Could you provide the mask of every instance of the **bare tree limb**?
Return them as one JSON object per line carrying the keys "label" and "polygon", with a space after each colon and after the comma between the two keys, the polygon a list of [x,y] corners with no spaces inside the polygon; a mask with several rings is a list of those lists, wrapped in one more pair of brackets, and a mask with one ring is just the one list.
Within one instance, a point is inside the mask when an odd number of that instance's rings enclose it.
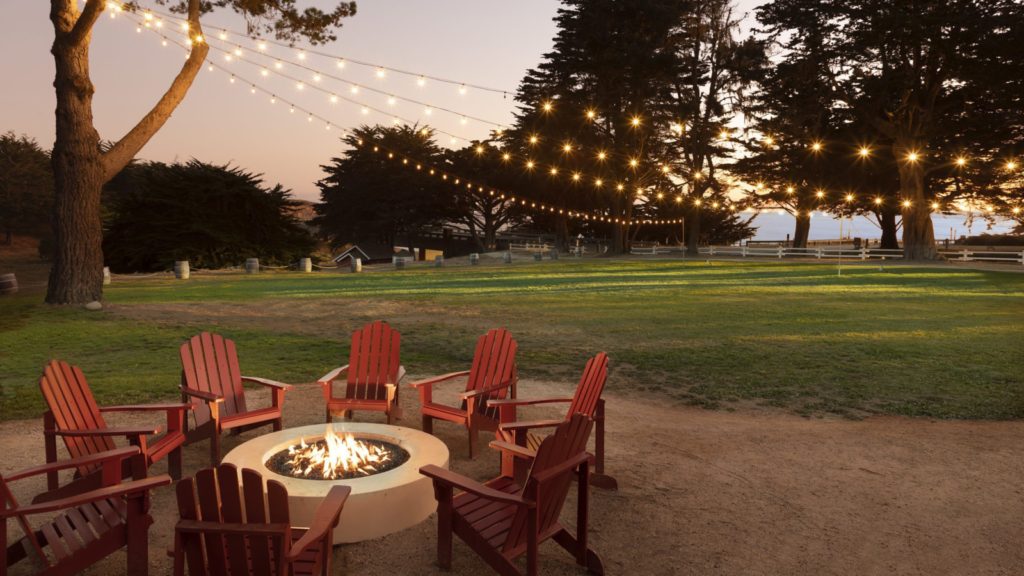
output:
{"label": "bare tree limb", "polygon": [[64,39],[72,45],[80,45],[84,42],[90,33],[95,23],[103,12],[105,2],[102,0],[89,0],[77,19],[74,26]]}
{"label": "bare tree limb", "polygon": [[[205,41],[194,42],[188,58],[166,92],[147,114],[127,133],[102,155],[104,181],[111,179],[132,160],[139,151],[165,123],[186,95],[188,90],[201,68],[210,48]],[[190,33],[194,38],[203,36],[199,20],[199,0],[189,0],[188,18]]]}

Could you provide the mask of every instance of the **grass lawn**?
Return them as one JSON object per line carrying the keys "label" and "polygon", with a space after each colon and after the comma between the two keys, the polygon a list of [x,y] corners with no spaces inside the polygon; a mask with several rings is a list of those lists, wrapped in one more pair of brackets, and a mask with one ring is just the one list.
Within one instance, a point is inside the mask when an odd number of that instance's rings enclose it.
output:
{"label": "grass lawn", "polygon": [[728,408],[742,404],[776,406],[808,415],[884,413],[945,418],[1024,418],[1024,274],[906,267],[854,267],[837,277],[834,265],[610,260],[564,261],[440,269],[430,267],[360,274],[199,275],[186,282],[163,279],[117,279],[106,293],[109,306],[101,312],[46,307],[39,293],[0,298],[0,415],[4,419],[38,416],[42,405],[35,381],[45,361],[57,356],[82,365],[102,404],[173,398],[178,379],[177,345],[199,329],[215,329],[237,339],[243,372],[295,382],[310,382],[328,369],[345,362],[349,332],[366,320],[384,318],[403,333],[403,363],[417,376],[463,368],[470,359],[474,339],[488,327],[506,325],[520,341],[519,370],[524,378],[562,378],[568,391],[588,355],[606,349],[613,362],[608,388],[622,394],[637,391],[673,402]]}

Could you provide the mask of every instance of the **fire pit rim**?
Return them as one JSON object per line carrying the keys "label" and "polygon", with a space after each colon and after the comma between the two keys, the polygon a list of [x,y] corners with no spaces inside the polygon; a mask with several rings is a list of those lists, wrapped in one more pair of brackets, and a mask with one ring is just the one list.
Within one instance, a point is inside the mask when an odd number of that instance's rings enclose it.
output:
{"label": "fire pit rim", "polygon": [[265,480],[273,479],[283,484],[288,490],[290,496],[310,496],[323,495],[332,485],[343,484],[351,487],[353,495],[382,492],[422,478],[419,472],[420,466],[441,461],[447,464],[449,457],[448,447],[439,439],[420,430],[384,424],[352,422],[334,423],[334,432],[340,434],[350,433],[359,438],[379,439],[396,445],[409,452],[409,459],[399,467],[374,475],[356,478],[327,480],[301,478],[280,474],[267,466],[266,462],[271,456],[297,442],[301,438],[319,438],[324,436],[327,424],[323,423],[292,428],[270,433],[244,442],[229,452],[222,460],[241,468],[251,468],[261,473]]}

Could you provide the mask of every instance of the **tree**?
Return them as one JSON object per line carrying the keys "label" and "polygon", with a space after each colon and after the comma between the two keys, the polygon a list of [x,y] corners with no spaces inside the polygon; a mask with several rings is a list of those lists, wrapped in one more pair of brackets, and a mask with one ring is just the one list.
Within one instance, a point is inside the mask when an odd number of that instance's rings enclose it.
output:
{"label": "tree", "polygon": [[34,139],[9,132],[0,136],[0,231],[4,236],[3,242],[10,245],[14,233],[42,236],[46,234],[49,222],[49,213],[53,200],[53,176],[48,152],[42,149]]}
{"label": "tree", "polygon": [[[464,226],[481,250],[495,250],[497,233],[503,228],[521,223],[524,218],[523,211],[513,203],[494,195],[491,189],[482,190],[478,187],[467,188],[455,187],[454,202],[449,221],[460,226]],[[512,170],[508,162],[504,161],[501,150],[486,142],[472,142],[469,146],[456,150],[449,150],[444,153],[444,158],[451,171],[475,182],[485,182],[500,190],[514,190],[520,181],[519,175]]]}
{"label": "tree", "polygon": [[103,248],[108,265],[117,272],[136,272],[167,270],[178,260],[188,260],[197,268],[218,268],[238,264],[250,257],[257,257],[265,264],[290,264],[310,254],[316,242],[299,225],[292,211],[296,203],[281,186],[265,187],[260,176],[229,165],[219,166],[193,160],[183,164],[144,163],[130,166],[111,181],[104,196],[104,210],[108,213]]}
{"label": "tree", "polygon": [[[545,55],[541,65],[527,73],[516,96],[521,105],[514,129],[506,133],[506,146],[534,162],[532,193],[540,193],[540,200],[573,209],[599,211],[615,221],[631,221],[635,205],[655,195],[654,190],[669,187],[666,176],[661,170],[667,152],[663,136],[672,119],[662,104],[680,68],[669,38],[691,0],[566,0],[556,18],[558,29],[553,51]],[[628,249],[628,230],[622,223],[614,223],[611,253],[620,253]],[[558,236],[564,244],[568,227],[562,217]],[[587,176],[586,180],[572,178],[575,173]]]}
{"label": "tree", "polygon": [[90,78],[89,55],[93,26],[107,5],[114,9],[115,3],[92,0],[79,9],[78,0],[51,0],[50,18],[56,33],[51,51],[56,65],[56,137],[52,154],[55,189],[53,224],[55,250],[46,299],[51,304],[82,303],[101,299],[103,258],[100,201],[102,186],[121,171],[164,124],[185,96],[208,53],[208,47],[202,40],[201,14],[217,8],[228,8],[245,16],[252,32],[273,33],[279,38],[289,40],[304,38],[315,44],[334,40],[333,30],[340,26],[342,19],[355,13],[355,3],[342,1],[329,13],[316,8],[296,9],[294,0],[157,0],[160,5],[172,4],[172,9],[186,15],[192,41],[190,54],[165,93],[135,126],[106,150],[101,150],[99,134],[94,126],[92,111],[93,85]]}
{"label": "tree", "polygon": [[675,209],[684,216],[687,253],[696,256],[702,235],[701,227],[707,205],[714,202],[724,203],[728,200],[727,187],[718,171],[719,166],[730,154],[728,124],[740,108],[738,101],[755,70],[763,68],[763,49],[755,40],[737,41],[739,21],[734,17],[731,0],[702,0],[691,5],[681,18],[671,38],[677,57],[677,74],[670,89],[667,106],[674,120],[675,131],[667,134],[669,142],[668,165],[679,178],[677,197],[682,197]]}
{"label": "tree", "polygon": [[[377,125],[359,127],[341,141],[348,146],[342,156],[331,159],[331,164],[322,167],[327,175],[317,183],[321,193],[321,200],[316,209],[318,215],[314,222],[334,247],[365,239],[393,246],[399,237],[408,237],[423,228],[443,222],[454,211],[454,186],[439,179],[425,177],[426,166],[441,166],[441,152],[433,140],[429,129],[405,126],[389,127]],[[420,170],[414,169],[402,160],[425,166]]]}
{"label": "tree", "polygon": [[784,58],[813,56],[825,62],[823,79],[835,92],[831,107],[848,109],[871,131],[862,137],[887,151],[898,175],[905,256],[909,259],[937,258],[931,215],[936,205],[967,194],[986,197],[994,193],[988,174],[971,183],[971,175],[955,158],[969,153],[977,166],[988,166],[991,171],[1008,146],[1021,141],[1024,113],[1018,98],[1024,86],[1024,72],[1016,54],[1018,39],[1024,35],[1024,15],[1017,0],[915,0],[897,3],[890,0],[776,0],[758,8],[758,19],[785,50]]}

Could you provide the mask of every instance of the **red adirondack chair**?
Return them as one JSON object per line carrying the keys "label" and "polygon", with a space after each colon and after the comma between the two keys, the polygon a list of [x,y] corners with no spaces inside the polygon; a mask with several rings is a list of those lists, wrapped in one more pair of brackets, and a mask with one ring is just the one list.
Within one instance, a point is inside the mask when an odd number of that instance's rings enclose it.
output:
{"label": "red adirondack chair", "polygon": [[242,469],[240,483],[238,471],[231,463],[202,470],[194,477],[182,480],[176,488],[180,519],[175,528],[173,576],[184,576],[186,568],[191,576],[269,576],[330,575],[331,571],[333,532],[351,488],[339,485],[333,486],[318,506],[312,524],[307,528],[291,527],[287,489],[277,481],[268,481],[265,489],[262,475],[250,469]]}
{"label": "red adirondack chair", "polygon": [[[556,426],[578,413],[583,414],[594,420],[596,427],[595,450],[595,472],[590,477],[591,484],[602,488],[616,490],[618,481],[604,473],[605,417],[604,401],[601,397],[607,378],[608,355],[602,352],[589,359],[572,398],[526,399],[511,399],[491,400],[488,405],[499,410],[498,439],[536,451],[544,437],[530,431]],[[543,404],[550,403],[570,403],[565,419],[555,420],[517,421],[516,407]],[[502,458],[502,472],[521,479],[525,473],[527,467],[523,461],[505,453]]]}
{"label": "red adirondack chair", "polygon": [[[39,385],[49,410],[44,413],[44,440],[46,463],[57,462],[57,437],[61,437],[71,457],[76,459],[116,449],[113,437],[125,437],[133,445],[138,446],[149,466],[167,455],[169,472],[176,480],[181,474],[181,446],[185,443],[184,416],[190,405],[175,403],[98,407],[81,368],[53,359],[44,369]],[[57,471],[47,472],[49,493],[36,498],[56,498],[95,488],[100,485],[99,464],[91,463],[77,466],[76,480],[59,488]],[[166,432],[151,442],[148,438],[161,433],[161,427],[152,425],[117,428],[109,428],[102,414],[106,412],[135,412],[140,411],[158,411],[166,414]]]}
{"label": "red adirondack chair", "polygon": [[[594,574],[604,574],[600,558],[588,547],[587,540],[589,487],[588,480],[590,455],[584,452],[593,422],[581,413],[557,426],[554,434],[544,440],[535,455],[531,454],[532,467],[524,483],[520,484],[508,476],[502,476],[482,484],[432,464],[421,468],[421,473],[433,479],[435,494],[438,501],[438,564],[445,569],[451,569],[452,534],[457,535],[498,573],[507,576],[516,576],[520,574],[513,563],[516,558],[526,553],[527,575],[537,575],[538,545],[551,537],[574,556],[578,564]],[[579,480],[577,519],[577,533],[575,537],[558,521],[575,471]],[[505,443],[495,443],[496,447],[515,454],[523,451],[520,447]]]}
{"label": "red adirondack chair", "polygon": [[[149,513],[149,490],[172,483],[168,474],[145,479],[146,463],[137,446],[90,454],[25,470],[0,477],[0,495],[3,505],[0,511],[0,574],[7,574],[8,568],[31,556],[44,568],[35,574],[59,576],[77,574],[123,547],[127,547],[127,575],[144,576],[148,573],[148,530],[153,521]],[[21,506],[8,485],[18,480],[82,467],[89,468],[98,467],[100,482],[96,489],[65,498]],[[7,520],[15,518],[24,535],[15,543],[8,545]],[[122,471],[129,459],[136,459],[131,467],[136,478],[122,483]],[[34,526],[29,517],[42,515],[48,520]]]}
{"label": "red adirondack chair", "polygon": [[[496,430],[498,423],[498,409],[487,406],[487,400],[505,398],[511,390],[511,397],[515,398],[517,375],[515,360],[517,343],[506,329],[492,329],[478,339],[471,368],[467,371],[450,373],[412,383],[411,386],[419,389],[421,405],[422,427],[425,432],[432,433],[434,417],[466,426],[469,433],[469,458],[475,457],[478,430]],[[461,406],[455,407],[433,402],[433,385],[467,376],[465,392],[461,394]]]}
{"label": "red adirondack chair", "polygon": [[[383,321],[375,321],[352,333],[349,364],[336,368],[318,380],[324,395],[326,406],[326,421],[330,423],[335,416],[349,417],[354,410],[382,411],[386,414],[388,424],[401,415],[398,409],[398,387],[405,374],[405,369],[400,364],[400,334]],[[346,375],[345,396],[339,397],[334,395],[334,383],[344,371]]]}
{"label": "red adirondack chair", "polygon": [[[211,465],[220,463],[221,433],[229,430],[236,433],[270,424],[275,432],[282,429],[282,411],[285,393],[292,386],[268,379],[241,375],[234,341],[215,334],[204,332],[181,344],[180,353],[182,367],[181,390],[184,400],[192,402],[195,426],[188,434],[189,442],[209,437],[211,444]],[[257,383],[272,390],[271,407],[254,409],[247,406],[243,382]]]}

